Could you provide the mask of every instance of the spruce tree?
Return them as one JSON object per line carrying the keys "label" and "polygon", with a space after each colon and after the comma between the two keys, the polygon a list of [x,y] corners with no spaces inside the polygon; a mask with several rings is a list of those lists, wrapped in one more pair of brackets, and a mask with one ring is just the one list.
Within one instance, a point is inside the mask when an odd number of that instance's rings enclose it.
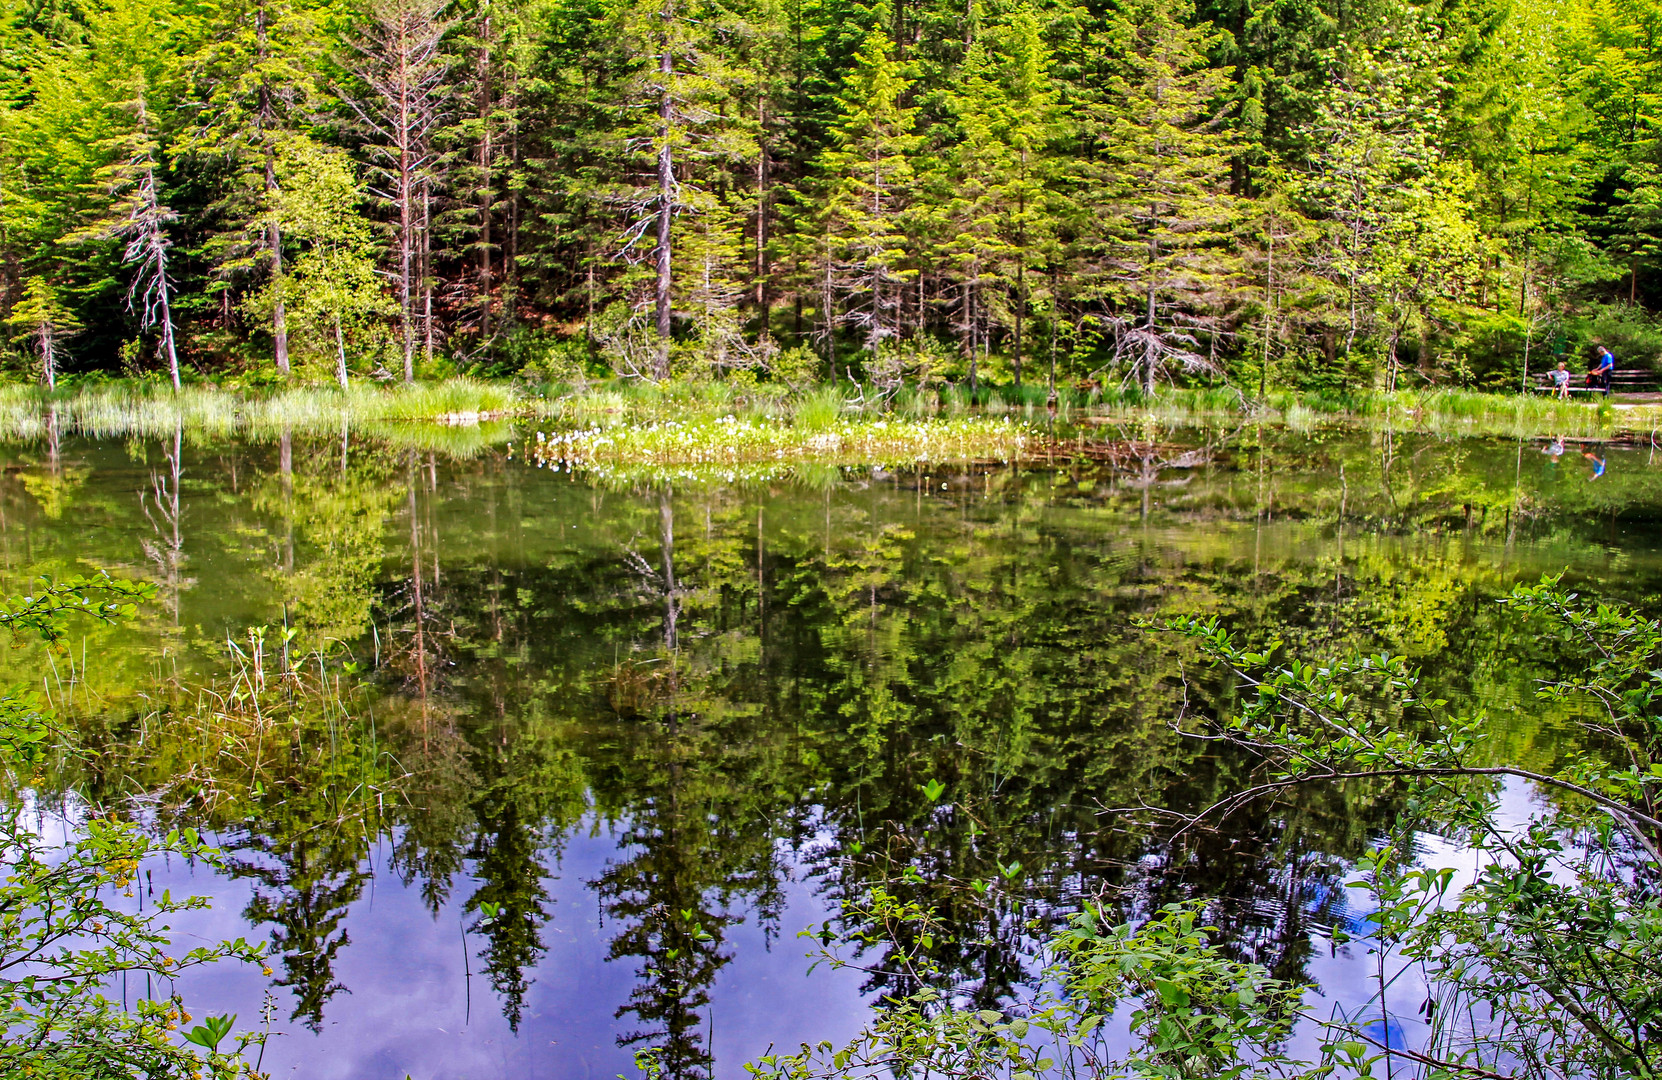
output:
{"label": "spruce tree", "polygon": [[1009,255],[1000,180],[1008,176],[1009,156],[1000,136],[1000,116],[1008,102],[989,62],[985,43],[978,40],[969,47],[959,70],[952,104],[960,139],[950,153],[945,219],[946,239],[939,252],[947,260],[958,297],[956,328],[960,333],[972,394],[978,385],[978,358],[984,352],[991,329],[1007,313],[999,270]]}
{"label": "spruce tree", "polygon": [[901,289],[918,271],[907,265],[904,220],[912,199],[915,174],[911,158],[924,141],[914,130],[917,109],[902,103],[911,82],[905,77],[881,18],[855,53],[855,66],[839,99],[840,114],[830,134],[830,145],[819,160],[819,172],[824,188],[818,223],[823,239],[821,272],[826,298],[838,304],[837,320],[857,328],[864,348],[874,355],[880,343],[895,334]]}
{"label": "spruce tree", "polygon": [[[626,273],[620,283],[630,312],[645,307],[651,313],[652,344],[644,361],[647,375],[659,380],[669,376],[676,309],[696,300],[688,291],[705,280],[713,252],[722,251],[724,263],[738,260],[738,241],[723,234],[742,227],[723,195],[733,189],[734,173],[756,155],[752,118],[743,115],[734,96],[742,77],[724,48],[732,32],[729,12],[689,0],[636,0],[622,4],[606,22],[606,36],[616,68],[601,94],[607,125],[587,140],[608,169],[588,192],[594,204],[605,209],[618,228],[607,254],[631,267],[646,266],[645,273]],[[627,370],[638,369],[631,345],[614,351]],[[700,249],[689,262],[679,256],[686,244]],[[738,267],[726,266],[715,275],[725,281]],[[700,307],[727,288],[704,292]]]}
{"label": "spruce tree", "polygon": [[1096,155],[1086,168],[1089,224],[1083,246],[1086,293],[1108,302],[1117,351],[1147,393],[1171,365],[1200,371],[1215,366],[1200,350],[1200,335],[1219,332],[1221,312],[1236,288],[1239,260],[1232,250],[1231,226],[1238,209],[1229,189],[1233,145],[1221,111],[1230,72],[1205,65],[1216,32],[1208,25],[1191,26],[1191,0],[1129,0],[1107,22],[1107,43],[1113,60],[1106,94],[1090,108],[1088,131]]}
{"label": "spruce tree", "polygon": [[1021,385],[1025,322],[1035,299],[1048,300],[1046,269],[1056,253],[1057,223],[1063,215],[1063,169],[1056,150],[1064,128],[1063,113],[1038,19],[1031,9],[1023,6],[1005,22],[971,43],[960,68],[951,105],[961,140],[953,151],[953,194],[948,213],[952,235],[944,247],[958,277],[961,294],[960,324],[968,333],[967,348],[972,361],[978,340],[983,348],[994,324],[1010,331],[1015,383]]}
{"label": "spruce tree", "polygon": [[217,9],[209,43],[194,60],[193,82],[206,105],[184,151],[209,159],[229,172],[229,184],[216,209],[227,225],[209,244],[225,290],[247,275],[265,273],[277,286],[268,291],[276,300],[269,313],[275,368],[281,376],[290,373],[290,350],[286,306],[280,282],[284,274],[284,239],[278,217],[264,210],[279,197],[277,161],[279,143],[303,125],[319,102],[317,27],[309,11],[290,0],[249,0]]}

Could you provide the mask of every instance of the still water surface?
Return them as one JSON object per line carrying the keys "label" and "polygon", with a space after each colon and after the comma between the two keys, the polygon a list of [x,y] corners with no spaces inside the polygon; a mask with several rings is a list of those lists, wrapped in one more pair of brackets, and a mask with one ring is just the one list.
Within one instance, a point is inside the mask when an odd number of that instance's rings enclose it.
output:
{"label": "still water surface", "polygon": [[[599,483],[527,464],[502,444],[458,456],[367,437],[73,442],[0,448],[0,556],[9,592],[36,576],[102,569],[157,582],[159,595],[134,624],[93,633],[67,667],[22,649],[8,663],[79,719],[98,754],[55,779],[48,803],[73,788],[152,823],[198,822],[231,854],[227,873],[171,865],[148,884],[213,894],[217,905],[186,932],[268,941],[275,971],[219,970],[184,985],[197,1012],[238,1012],[245,1027],[272,993],[274,1036],[262,1064],[278,1077],[615,1077],[653,1045],[676,1076],[733,1076],[770,1046],[851,1035],[876,992],[907,989],[902,979],[821,968],[809,976],[803,931],[878,880],[937,906],[958,931],[940,957],[968,996],[995,1005],[1031,980],[1042,930],[1097,896],[1124,912],[1203,895],[1240,953],[1344,998],[1347,967],[1319,931],[1358,917],[1343,886],[1345,865],[1386,827],[1396,808],[1389,790],[1318,792],[1239,814],[1216,835],[1172,844],[1105,807],[1203,808],[1245,774],[1170,726],[1179,713],[1226,705],[1228,689],[1179,638],[1140,627],[1141,619],[1202,613],[1310,655],[1357,647],[1410,654],[1445,697],[1492,711],[1495,755],[1550,766],[1563,736],[1530,696],[1544,665],[1493,602],[1516,582],[1555,572],[1596,595],[1648,603],[1662,582],[1662,466],[1650,448],[1248,428],[1228,431],[1092,431],[1025,463],[805,471],[739,487],[705,479]],[[173,717],[186,688],[225,677],[234,651],[280,670],[285,625],[289,660],[362,685],[342,708],[296,709],[285,760],[261,762],[242,789],[216,774],[248,764]]]}

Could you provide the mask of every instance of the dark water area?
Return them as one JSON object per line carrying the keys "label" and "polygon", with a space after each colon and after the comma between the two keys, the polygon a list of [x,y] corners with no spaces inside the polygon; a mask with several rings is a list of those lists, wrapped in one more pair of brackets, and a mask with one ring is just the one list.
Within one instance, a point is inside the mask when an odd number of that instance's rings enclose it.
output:
{"label": "dark water area", "polygon": [[[524,462],[502,445],[460,456],[368,438],[71,442],[0,448],[0,560],[8,593],[39,576],[103,570],[156,582],[157,596],[132,624],[92,631],[67,660],[14,649],[9,674],[37,685],[79,725],[92,753],[54,773],[41,805],[88,800],[155,825],[200,824],[229,855],[229,868],[156,867],[146,886],[209,893],[217,903],[182,933],[268,941],[273,974],[225,968],[183,984],[194,1010],[256,1019],[269,992],[274,1031],[262,1065],[277,1077],[615,1077],[653,1046],[672,1075],[734,1077],[767,1047],[851,1035],[877,993],[908,990],[904,976],[809,968],[807,938],[875,882],[937,907],[955,933],[935,951],[965,998],[992,1005],[1023,992],[1045,933],[1092,897],[1129,916],[1159,903],[1204,896],[1236,951],[1343,998],[1349,960],[1323,943],[1322,928],[1359,918],[1344,870],[1397,812],[1390,789],[1308,791],[1175,841],[1147,824],[1153,810],[1197,811],[1242,782],[1248,767],[1175,730],[1179,717],[1227,709],[1232,689],[1183,638],[1142,623],[1195,613],[1310,657],[1357,649],[1408,654],[1441,697],[1489,712],[1494,756],[1549,767],[1569,736],[1531,693],[1552,662],[1495,601],[1517,583],[1560,572],[1581,591],[1648,606],[1662,583],[1662,464],[1650,447],[1282,429],[1111,431],[1066,436],[1023,463],[807,470],[737,487],[697,477],[600,485]],[[213,711],[258,654],[262,674],[311,665],[342,697],[288,713],[275,744],[212,740],[181,715]]]}

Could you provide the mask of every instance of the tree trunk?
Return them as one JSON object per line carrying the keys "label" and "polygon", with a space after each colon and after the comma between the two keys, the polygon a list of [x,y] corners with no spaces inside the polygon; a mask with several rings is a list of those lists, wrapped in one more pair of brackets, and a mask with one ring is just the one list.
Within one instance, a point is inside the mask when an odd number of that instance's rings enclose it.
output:
{"label": "tree trunk", "polygon": [[1156,285],[1154,264],[1158,257],[1158,240],[1150,239],[1151,264],[1146,297],[1145,330],[1146,335],[1144,365],[1144,393],[1152,397],[1155,387],[1156,367],[1158,359],[1158,348],[1154,338],[1156,305]]}
{"label": "tree trunk", "polygon": [[55,328],[49,323],[43,321],[38,329],[38,341],[43,367],[43,376],[50,391],[55,389]]}
{"label": "tree trunk", "polygon": [[422,305],[422,318],[424,345],[424,363],[429,367],[434,363],[435,339],[432,303],[433,299],[433,277],[431,271],[431,183],[424,177],[421,183],[422,208],[419,257],[419,277]]}
{"label": "tree trunk", "polygon": [[[281,229],[274,213],[268,222],[267,243],[271,256],[274,303],[272,321],[275,366],[281,376],[287,377],[291,371],[285,301],[283,294],[283,270]],[[278,191],[275,163],[275,148],[272,143],[275,120],[275,109],[270,83],[262,78],[258,92],[258,119],[264,159],[264,188],[268,205]],[[257,60],[263,68],[269,54],[266,5],[262,0],[256,10],[256,38]]]}
{"label": "tree trunk", "polygon": [[1266,304],[1261,361],[1259,396],[1260,400],[1264,399],[1267,393],[1267,373],[1270,360],[1270,342],[1273,329],[1273,313],[1275,300],[1273,270],[1274,244],[1274,218],[1272,217],[1268,233],[1266,267]]}
{"label": "tree trunk", "polygon": [[1387,355],[1387,385],[1386,389],[1388,393],[1395,392],[1397,379],[1398,365],[1398,347],[1400,335],[1400,327],[1394,322],[1388,338]]}
{"label": "tree trunk", "polygon": [[509,130],[508,162],[510,171],[508,184],[506,248],[503,265],[504,309],[502,317],[510,326],[517,322],[518,287],[519,283],[517,262],[520,213],[520,185],[512,181],[520,166],[518,71],[510,67],[511,76],[507,110]]}
{"label": "tree trunk", "polygon": [[158,236],[155,246],[158,303],[160,311],[162,331],[162,348],[168,361],[173,390],[178,391],[181,387],[180,368],[176,350],[174,328],[171,316],[171,308],[164,250]]}
{"label": "tree trunk", "polygon": [[1015,389],[1019,392],[1022,386],[1022,371],[1023,319],[1026,303],[1025,265],[1021,263],[1018,267],[1017,300],[1014,322],[1013,345],[1013,377]]}
{"label": "tree trunk", "polygon": [[337,348],[337,377],[340,388],[344,391],[348,386],[348,373],[343,334],[339,313],[336,312],[334,320],[334,329]]}
{"label": "tree trunk", "polygon": [[479,178],[479,282],[481,309],[480,333],[488,343],[491,332],[492,280],[492,229],[493,161],[491,73],[491,14],[488,0],[480,0],[480,44],[477,69],[479,84],[479,114],[481,125],[481,135],[478,148]]}
{"label": "tree trunk", "polygon": [[769,318],[767,288],[768,265],[766,246],[767,242],[769,161],[766,102],[765,96],[758,104],[759,138],[757,169],[755,280],[755,302],[760,313],[762,333],[767,333]]}
{"label": "tree trunk", "polygon": [[397,191],[399,215],[399,292],[403,344],[404,382],[413,384],[415,341],[414,310],[415,234],[416,230],[414,156],[410,137],[414,127],[410,82],[408,34],[404,20],[400,19],[398,27],[397,78],[394,137],[397,141],[398,164]]}

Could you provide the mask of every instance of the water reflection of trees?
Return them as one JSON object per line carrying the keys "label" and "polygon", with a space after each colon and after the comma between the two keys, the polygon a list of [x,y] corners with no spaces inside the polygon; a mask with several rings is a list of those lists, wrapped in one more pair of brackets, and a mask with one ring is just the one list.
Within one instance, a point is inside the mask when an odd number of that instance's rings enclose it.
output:
{"label": "water reflection of trees", "polygon": [[[554,909],[547,882],[573,829],[597,822],[618,837],[618,855],[591,883],[613,932],[609,956],[637,967],[623,1038],[660,1047],[666,1072],[706,1077],[709,989],[731,957],[730,929],[742,917],[779,928],[787,877],[799,868],[828,902],[857,898],[877,882],[937,907],[957,932],[938,946],[944,969],[967,997],[989,1005],[1021,988],[1045,928],[1088,897],[1109,896],[1126,912],[1201,895],[1240,952],[1295,979],[1310,960],[1311,928],[1342,917],[1341,868],[1391,816],[1390,792],[1355,788],[1251,808],[1212,833],[1171,840],[1137,814],[1102,814],[1107,807],[1198,808],[1240,783],[1247,763],[1218,757],[1171,726],[1196,693],[1226,699],[1230,688],[1195,676],[1189,647],[1133,626],[1138,617],[1217,612],[1250,635],[1281,637],[1300,650],[1376,643],[1422,658],[1449,693],[1517,693],[1528,673],[1495,667],[1502,630],[1492,603],[1508,572],[1464,545],[1513,541],[1524,509],[1541,530],[1552,518],[1510,472],[1390,446],[1310,442],[1292,472],[1276,459],[1285,449],[1250,432],[1203,458],[1162,464],[1143,454],[1126,474],[1085,462],[1048,469],[832,477],[814,493],[655,487],[610,493],[541,482],[528,499],[522,476],[492,460],[446,465],[411,451],[293,442],[287,469],[279,443],[241,465],[261,478],[225,498],[259,516],[281,554],[263,570],[271,606],[288,605],[299,653],[380,666],[374,718],[345,742],[323,714],[300,717],[287,779],[211,811],[256,889],[247,916],[268,926],[299,1016],[316,1025],[341,986],[334,970],[377,836],[393,837],[392,867],[439,914],[464,880],[468,940],[511,1025],[520,1023]],[[304,762],[327,739],[331,754],[370,763],[389,797],[372,810],[307,796],[363,783]],[[167,540],[178,517],[183,451],[165,447],[158,479],[171,498],[151,534]],[[179,553],[217,527],[199,507]],[[897,976],[875,974],[872,989],[909,991]],[[117,725],[103,734],[112,748],[133,735]]]}

